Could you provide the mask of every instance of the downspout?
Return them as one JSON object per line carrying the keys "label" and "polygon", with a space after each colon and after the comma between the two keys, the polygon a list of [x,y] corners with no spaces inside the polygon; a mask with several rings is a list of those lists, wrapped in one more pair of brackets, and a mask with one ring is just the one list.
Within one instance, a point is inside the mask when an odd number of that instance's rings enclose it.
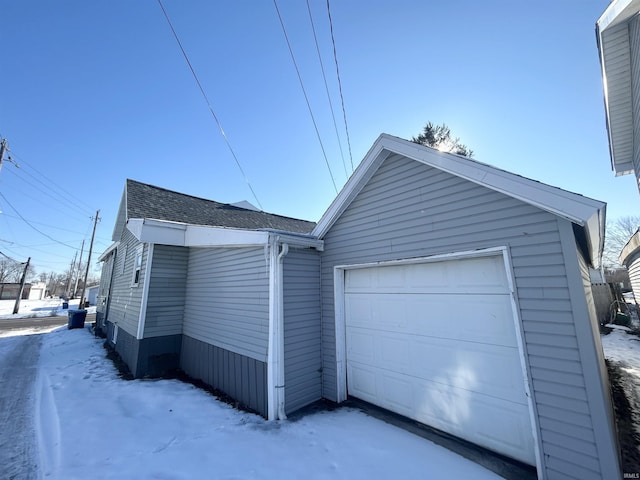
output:
{"label": "downspout", "polygon": [[279,236],[270,239],[270,261],[269,282],[270,291],[269,300],[270,305],[269,326],[268,364],[268,420],[286,420],[285,407],[284,350],[284,307],[283,272],[283,258],[288,254],[289,246],[284,242],[280,250]]}

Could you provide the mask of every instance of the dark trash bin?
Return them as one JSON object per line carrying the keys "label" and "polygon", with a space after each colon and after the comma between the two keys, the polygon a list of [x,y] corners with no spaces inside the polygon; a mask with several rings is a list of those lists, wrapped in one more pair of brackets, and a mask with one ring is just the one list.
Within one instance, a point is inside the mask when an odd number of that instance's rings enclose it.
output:
{"label": "dark trash bin", "polygon": [[64,309],[68,309],[69,306],[68,302],[63,302],[62,304],[62,308]]}
{"label": "dark trash bin", "polygon": [[79,310],[69,310],[68,315],[68,329],[79,328],[84,328],[84,323],[86,318],[87,310],[81,309]]}

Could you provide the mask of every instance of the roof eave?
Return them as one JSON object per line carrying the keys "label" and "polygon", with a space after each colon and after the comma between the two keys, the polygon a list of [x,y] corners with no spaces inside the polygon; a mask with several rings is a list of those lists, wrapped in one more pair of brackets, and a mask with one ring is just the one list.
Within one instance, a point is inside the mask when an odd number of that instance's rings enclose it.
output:
{"label": "roof eave", "polygon": [[446,153],[386,134],[381,134],[347,183],[318,223],[312,234],[322,239],[381,164],[392,153],[396,153],[520,200],[568,220],[586,229],[592,251],[591,256],[592,263],[599,266],[601,257],[604,234],[605,203],[513,174],[459,155]]}

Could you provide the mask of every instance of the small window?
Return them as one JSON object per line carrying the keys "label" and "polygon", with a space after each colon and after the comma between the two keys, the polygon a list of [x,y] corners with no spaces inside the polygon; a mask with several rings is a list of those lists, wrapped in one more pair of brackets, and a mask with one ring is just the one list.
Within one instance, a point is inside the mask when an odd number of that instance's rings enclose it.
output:
{"label": "small window", "polygon": [[140,245],[136,250],[134,258],[133,271],[132,286],[137,286],[140,281],[142,261],[143,245]]}

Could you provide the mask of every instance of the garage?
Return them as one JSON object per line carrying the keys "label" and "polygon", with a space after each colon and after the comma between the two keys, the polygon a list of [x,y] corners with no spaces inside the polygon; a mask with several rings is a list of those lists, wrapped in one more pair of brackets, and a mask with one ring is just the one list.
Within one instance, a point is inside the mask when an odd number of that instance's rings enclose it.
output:
{"label": "garage", "polygon": [[494,252],[490,255],[415,261],[344,269],[344,312],[348,394],[418,421],[531,465],[536,465],[533,433],[519,340],[515,325],[510,284],[502,253]]}

